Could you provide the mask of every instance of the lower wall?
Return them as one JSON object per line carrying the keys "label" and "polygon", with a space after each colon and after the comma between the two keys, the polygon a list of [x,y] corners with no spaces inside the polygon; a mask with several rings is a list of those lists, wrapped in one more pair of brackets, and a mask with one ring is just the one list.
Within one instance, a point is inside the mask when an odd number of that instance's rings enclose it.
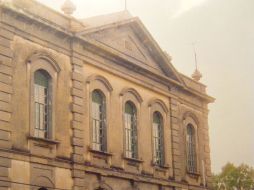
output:
{"label": "lower wall", "polygon": [[80,167],[80,171],[83,172],[81,180],[83,181],[84,187],[75,187],[72,168],[70,163],[59,162],[57,161],[31,157],[24,157],[21,155],[15,155],[11,153],[5,155],[10,158],[4,158],[4,157],[0,150],[0,190],[37,190],[41,187],[45,187],[49,190],[96,190],[98,189],[113,190],[182,190],[192,189],[193,190],[205,190],[205,188],[199,187],[193,187],[172,181],[168,181],[152,178],[144,178],[141,176],[128,173],[113,171],[105,169],[94,168],[90,166],[76,166]]}

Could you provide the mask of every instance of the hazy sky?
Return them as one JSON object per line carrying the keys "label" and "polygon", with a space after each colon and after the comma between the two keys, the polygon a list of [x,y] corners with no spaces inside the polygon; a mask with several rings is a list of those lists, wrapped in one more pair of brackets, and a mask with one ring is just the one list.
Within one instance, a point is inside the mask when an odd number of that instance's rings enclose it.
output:
{"label": "hazy sky", "polygon": [[[254,81],[252,78],[254,74],[254,0],[128,0],[127,6],[130,13],[134,16],[138,16],[143,22],[155,39],[160,45],[162,49],[168,51],[173,58],[173,63],[177,70],[189,76],[193,73],[194,67],[194,60],[192,48],[190,44],[197,41],[197,51],[199,68],[203,75],[202,82],[208,86],[208,93],[217,99],[215,103],[209,106],[210,110],[209,122],[210,126],[210,136],[212,167],[213,172],[218,172],[223,165],[229,161],[236,164],[245,163],[254,166]],[[71,0],[77,5],[76,17],[81,18],[124,10],[124,0]],[[38,0],[57,9],[61,6],[64,0]]]}

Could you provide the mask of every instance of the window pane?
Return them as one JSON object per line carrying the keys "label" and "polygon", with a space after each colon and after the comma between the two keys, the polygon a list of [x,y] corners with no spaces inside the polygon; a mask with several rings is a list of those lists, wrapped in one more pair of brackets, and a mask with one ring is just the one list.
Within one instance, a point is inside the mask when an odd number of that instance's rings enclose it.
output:
{"label": "window pane", "polygon": [[92,131],[93,129],[93,135],[92,139],[93,139],[92,145],[93,149],[100,151],[106,151],[106,115],[105,110],[106,112],[105,105],[105,99],[103,94],[99,91],[96,90],[92,92],[92,113],[91,113],[93,124]]}
{"label": "window pane", "polygon": [[197,168],[196,153],[196,149],[195,134],[195,130],[193,126],[189,124],[187,127],[187,136],[186,140],[187,144],[187,167],[189,172],[194,172],[192,173],[196,172]]}
{"label": "window pane", "polygon": [[154,160],[155,164],[162,165],[164,164],[164,156],[163,139],[163,127],[162,125],[163,123],[161,114],[159,112],[155,112],[153,115],[153,137],[154,151],[153,149],[154,155]]}
{"label": "window pane", "polygon": [[49,87],[50,77],[47,72],[42,70],[39,70],[35,72],[34,77],[34,96],[35,106],[35,136],[37,137],[44,138],[48,138],[49,122],[50,117],[49,110],[49,102],[51,98],[49,94]]}
{"label": "window pane", "polygon": [[137,158],[137,135],[136,116],[136,109],[133,103],[129,102],[128,101],[125,105],[125,117],[124,115],[125,123],[125,155],[128,157],[133,158]]}

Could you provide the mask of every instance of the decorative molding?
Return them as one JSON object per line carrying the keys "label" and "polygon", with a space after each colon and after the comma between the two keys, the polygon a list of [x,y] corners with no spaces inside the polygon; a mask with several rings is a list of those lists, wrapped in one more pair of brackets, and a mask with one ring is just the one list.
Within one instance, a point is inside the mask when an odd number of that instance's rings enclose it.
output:
{"label": "decorative molding", "polygon": [[51,65],[58,74],[61,70],[61,69],[58,64],[56,60],[54,59],[52,55],[51,56],[48,52],[40,51],[35,51],[35,52],[31,54],[28,58],[26,62],[29,63],[34,63],[32,62],[42,59],[40,60],[44,60],[51,64]]}
{"label": "decorative molding", "polygon": [[166,105],[163,101],[159,99],[154,98],[152,99],[148,102],[148,106],[150,107],[154,105],[155,104],[159,104],[161,106],[165,113],[168,113],[169,111],[169,110]]}
{"label": "decorative molding", "polygon": [[184,113],[182,119],[182,121],[185,121],[188,117],[192,118],[197,126],[200,124],[198,117],[192,112],[190,111],[188,111]]}
{"label": "decorative molding", "polygon": [[127,93],[130,93],[134,95],[139,102],[140,103],[144,102],[143,101],[143,100],[140,94],[133,88],[125,88],[120,92],[120,96],[122,96]]}
{"label": "decorative molding", "polygon": [[87,79],[86,83],[91,83],[93,81],[97,80],[103,83],[110,92],[113,91],[113,88],[109,81],[104,77],[100,75],[92,74],[94,75],[89,76]]}

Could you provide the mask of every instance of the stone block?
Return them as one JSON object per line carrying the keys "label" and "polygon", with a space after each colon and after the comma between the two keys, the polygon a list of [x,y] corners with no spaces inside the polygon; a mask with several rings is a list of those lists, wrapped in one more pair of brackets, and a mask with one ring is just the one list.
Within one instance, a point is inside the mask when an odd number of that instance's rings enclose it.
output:
{"label": "stone block", "polygon": [[11,124],[9,122],[1,121],[0,122],[0,129],[3,130],[10,130]]}
{"label": "stone block", "polygon": [[71,62],[72,60],[72,64],[77,64],[75,65],[83,66],[83,61],[75,57],[72,57]]}
{"label": "stone block", "polygon": [[0,36],[10,40],[12,40],[14,36],[15,35],[11,32],[2,28],[0,30]]}
{"label": "stone block", "polygon": [[71,124],[72,128],[75,129],[83,130],[83,127],[81,122],[76,121],[72,121]]}
{"label": "stone block", "polygon": [[173,139],[173,142],[179,143],[180,141],[178,136],[173,136],[172,141]]}
{"label": "stone block", "polygon": [[12,112],[12,109],[10,103],[5,102],[1,101],[0,102],[0,109],[1,111],[10,112],[8,113]]}
{"label": "stone block", "polygon": [[174,162],[173,165],[174,168],[177,169],[181,169],[181,163],[177,162]]}
{"label": "stone block", "polygon": [[10,139],[10,132],[8,131],[0,130],[0,140],[7,141],[11,140]]}
{"label": "stone block", "polygon": [[72,83],[74,88],[81,90],[83,90],[83,83],[79,81],[74,80],[73,83]]}
{"label": "stone block", "polygon": [[84,136],[83,131],[76,129],[74,129],[73,132],[73,136],[77,138],[83,138]]}
{"label": "stone block", "polygon": [[5,121],[9,122],[11,117],[11,114],[7,112],[1,111],[0,112],[0,119],[1,121]]}
{"label": "stone block", "polygon": [[0,55],[0,63],[7,66],[12,67],[13,63],[12,65],[12,58],[7,57],[3,55]]}
{"label": "stone block", "polygon": [[8,158],[0,157],[0,166],[3,167],[10,168],[11,166],[11,160]]}
{"label": "stone block", "polygon": [[84,108],[81,106],[75,104],[71,104],[71,111],[75,113],[83,114],[84,112]]}
{"label": "stone block", "polygon": [[8,75],[0,73],[0,82],[7,84],[11,84],[12,82],[12,77]]}
{"label": "stone block", "polygon": [[82,114],[77,113],[73,113],[73,120],[75,121],[82,122],[83,120],[83,118]]}
{"label": "stone block", "polygon": [[77,80],[75,81],[83,82],[84,78],[85,77],[81,74],[76,72],[72,72],[72,80]]}
{"label": "stone block", "polygon": [[84,104],[83,98],[78,97],[74,96],[73,99],[73,103],[80,106],[83,106]]}
{"label": "stone block", "polygon": [[0,177],[8,177],[9,175],[9,169],[5,167],[0,166]]}
{"label": "stone block", "polygon": [[0,82],[0,91],[3,92],[7,93],[12,94],[13,90],[12,91],[12,86],[9,85],[4,83]]}
{"label": "stone block", "polygon": [[172,98],[170,101],[171,105],[177,105],[178,103],[178,101],[177,100]]}
{"label": "stone block", "polygon": [[10,48],[10,40],[6,39],[7,38],[0,37],[0,45],[4,47]]}
{"label": "stone block", "polygon": [[8,57],[12,58],[13,57],[13,53],[11,49],[6,47],[0,46],[0,54],[5,56]]}
{"label": "stone block", "polygon": [[6,65],[5,65],[0,62],[0,73],[1,73],[12,76],[13,72],[13,71],[12,67],[10,67]]}
{"label": "stone block", "polygon": [[84,146],[84,140],[80,138],[73,137],[72,140],[72,145],[82,147]]}
{"label": "stone block", "polygon": [[73,64],[73,71],[78,73],[82,73],[83,71],[83,67],[79,65],[75,64]]}
{"label": "stone block", "polygon": [[73,150],[75,154],[83,155],[84,151],[84,148],[82,147],[75,146],[74,145]]}
{"label": "stone block", "polygon": [[81,170],[77,170],[75,168],[72,172],[72,176],[75,178],[84,178],[85,174],[85,172]]}
{"label": "stone block", "polygon": [[83,155],[73,154],[72,153],[72,158],[73,162],[78,163],[82,163],[83,164],[84,163],[84,159]]}
{"label": "stone block", "polygon": [[71,95],[74,96],[81,97],[82,99],[84,95],[83,91],[75,88],[72,88],[71,91]]}
{"label": "stone block", "polygon": [[172,124],[172,129],[175,130],[179,130],[179,126],[176,124]]}
{"label": "stone block", "polygon": [[86,184],[85,183],[84,179],[80,178],[74,178],[74,186],[81,187],[82,187]]}

